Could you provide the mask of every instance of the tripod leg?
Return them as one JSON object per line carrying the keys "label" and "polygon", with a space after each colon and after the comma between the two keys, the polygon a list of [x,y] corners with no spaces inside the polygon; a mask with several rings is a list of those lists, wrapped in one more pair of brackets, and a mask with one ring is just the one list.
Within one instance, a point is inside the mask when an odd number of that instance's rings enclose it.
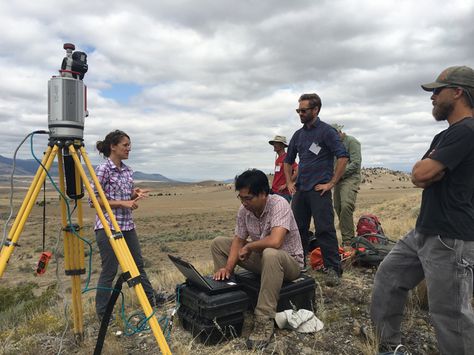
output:
{"label": "tripod leg", "polygon": [[[0,277],[3,275],[8,261],[13,251],[22,232],[27,219],[32,209],[46,177],[46,172],[41,165],[37,171],[32,183],[22,204],[9,233],[8,238],[0,253]],[[50,168],[58,151],[58,147],[54,146],[53,148],[48,147],[42,162],[43,166],[49,171]]]}
{"label": "tripod leg", "polygon": [[[62,223],[64,239],[64,252],[65,274],[71,276],[72,289],[71,293],[72,297],[72,308],[75,338],[81,341],[83,338],[83,311],[81,293],[81,274],[85,274],[84,261],[81,268],[80,259],[84,260],[84,252],[83,241],[77,237],[74,233],[82,235],[82,205],[79,200],[77,205],[78,219],[78,224],[71,225],[68,220],[66,204],[68,203],[61,198],[61,207]],[[64,170],[63,157],[60,150],[58,153],[58,164],[60,189],[64,197],[66,194],[64,176]]]}
{"label": "tripod leg", "polygon": [[163,354],[172,354],[155,316],[152,316],[153,310],[147,298],[140,280],[141,280],[140,274],[127,245],[124,239],[121,235],[120,229],[108,202],[86,153],[85,148],[80,149],[81,154],[96,188],[103,205],[112,223],[116,233],[114,236],[108,224],[101,207],[83,169],[74,147],[71,145],[69,149],[74,160],[79,169],[86,188],[96,210],[98,216],[103,224],[106,234],[109,238],[110,243],[118,260],[123,273],[131,275],[127,282],[131,288],[132,286],[145,313],[146,317],[150,317],[149,324]]}

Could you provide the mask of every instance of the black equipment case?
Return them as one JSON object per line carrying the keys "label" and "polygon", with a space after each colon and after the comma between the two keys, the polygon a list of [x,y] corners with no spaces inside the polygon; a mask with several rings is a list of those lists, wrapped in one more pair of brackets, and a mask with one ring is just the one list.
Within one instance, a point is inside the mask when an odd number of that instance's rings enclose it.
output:
{"label": "black equipment case", "polygon": [[[305,274],[301,274],[298,278],[290,282],[284,281],[280,291],[279,301],[277,307],[277,313],[289,309],[293,309],[293,305],[298,309],[306,309],[314,312],[313,304],[315,299],[315,282],[313,278]],[[247,294],[250,301],[249,305],[251,309],[255,308],[257,303],[260,287],[260,275],[251,272],[246,270],[244,270],[234,274],[237,282]]]}
{"label": "black equipment case", "polygon": [[216,344],[223,340],[230,339],[241,335],[242,328],[244,320],[243,312],[247,310],[249,302],[246,292],[239,289],[230,290],[220,293],[211,295],[203,291],[192,285],[184,283],[177,286],[176,293],[178,307],[178,316],[184,329],[189,331],[203,343],[207,345],[211,345]]}
{"label": "black equipment case", "polygon": [[202,343],[206,345],[214,345],[227,340],[231,340],[241,335],[244,321],[244,316],[242,312],[229,315],[213,319],[209,319],[197,316],[197,314],[186,307],[181,306],[177,312],[179,318],[184,329],[192,333],[192,335]]}

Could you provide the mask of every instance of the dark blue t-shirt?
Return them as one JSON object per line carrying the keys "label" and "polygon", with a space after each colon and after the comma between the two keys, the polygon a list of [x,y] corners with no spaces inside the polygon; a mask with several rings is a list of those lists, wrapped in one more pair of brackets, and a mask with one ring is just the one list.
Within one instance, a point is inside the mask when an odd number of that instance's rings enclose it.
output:
{"label": "dark blue t-shirt", "polygon": [[474,241],[474,118],[465,118],[435,136],[428,151],[424,154],[423,159],[428,158],[438,161],[443,164],[446,168],[444,177],[423,190],[420,212],[416,225],[417,231],[424,234],[440,235],[451,238]]}
{"label": "dark blue t-shirt", "polygon": [[325,122],[321,121],[318,117],[314,123],[308,128],[304,126],[300,129],[296,131],[290,141],[285,162],[292,165],[298,153],[299,159],[298,175],[296,183],[297,189],[301,191],[309,191],[313,189],[315,185],[329,182],[333,175],[334,171],[334,158],[349,157],[349,156],[336,130]]}

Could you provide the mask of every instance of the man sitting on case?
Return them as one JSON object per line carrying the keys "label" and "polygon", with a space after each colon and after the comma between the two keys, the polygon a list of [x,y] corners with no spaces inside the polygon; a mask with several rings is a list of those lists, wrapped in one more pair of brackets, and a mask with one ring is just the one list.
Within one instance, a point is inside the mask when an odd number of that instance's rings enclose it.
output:
{"label": "man sitting on case", "polygon": [[269,184],[267,176],[261,171],[256,169],[250,169],[235,178],[235,189],[242,204],[238,212],[234,238],[219,237],[213,240],[211,247],[211,251],[214,263],[214,280],[224,280],[229,278],[233,272],[236,265],[261,275],[261,286],[255,312],[254,328],[247,341],[247,347],[257,349],[265,347],[271,339],[274,329],[274,321],[279,295],[283,280],[292,281],[298,277],[303,266],[303,251],[297,225],[289,204],[283,197],[276,195],[269,195]]}

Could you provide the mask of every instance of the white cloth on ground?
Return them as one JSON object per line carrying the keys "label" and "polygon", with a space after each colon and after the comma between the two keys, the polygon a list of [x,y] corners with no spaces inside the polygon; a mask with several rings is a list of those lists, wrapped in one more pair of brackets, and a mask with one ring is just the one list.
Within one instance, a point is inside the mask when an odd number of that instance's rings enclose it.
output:
{"label": "white cloth on ground", "polygon": [[276,313],[275,318],[276,323],[280,329],[286,328],[294,330],[298,332],[305,333],[309,333],[316,332],[324,328],[323,322],[316,317],[313,312],[305,309],[301,309],[297,311],[291,310],[287,310],[280,312]]}

